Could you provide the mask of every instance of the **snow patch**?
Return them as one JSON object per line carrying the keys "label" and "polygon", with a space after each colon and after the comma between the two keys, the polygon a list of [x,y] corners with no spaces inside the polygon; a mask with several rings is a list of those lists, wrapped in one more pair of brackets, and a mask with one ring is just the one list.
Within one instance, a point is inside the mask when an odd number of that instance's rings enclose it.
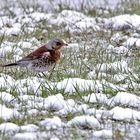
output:
{"label": "snow patch", "polygon": [[33,124],[26,124],[28,125],[21,126],[20,129],[21,131],[28,132],[34,132],[38,131],[39,127]]}
{"label": "snow patch", "polygon": [[16,98],[7,92],[0,92],[0,98],[4,103],[8,103],[14,100]]}
{"label": "snow patch", "polygon": [[106,95],[102,93],[91,93],[93,94],[83,97],[83,98],[86,102],[95,103],[100,103],[105,104],[108,100]]}
{"label": "snow patch", "polygon": [[7,122],[8,123],[4,123],[0,124],[0,132],[3,134],[7,134],[5,135],[9,134],[7,135],[13,135],[13,134],[18,132],[19,130],[19,126],[13,123]]}
{"label": "snow patch", "polygon": [[120,16],[113,17],[109,19],[107,19],[105,20],[105,24],[109,27],[111,27],[117,30],[136,28],[139,29],[140,27],[140,16],[138,15],[118,15]]}
{"label": "snow patch", "polygon": [[98,31],[96,30],[100,30],[100,28],[97,24],[94,18],[92,18],[88,17],[83,14],[79,12],[68,10],[64,10],[57,16],[58,17],[54,19],[50,19],[49,22],[51,24],[57,24],[55,25],[60,26],[64,25],[62,26],[66,28],[65,29],[70,31],[70,33],[79,33],[87,31],[90,32],[92,31],[93,33],[93,30]]}
{"label": "snow patch", "polygon": [[117,107],[114,107],[111,111],[110,109],[109,114],[112,119],[123,121],[134,122],[136,120],[140,120],[140,112],[138,111],[136,111],[132,109],[128,108],[124,108],[116,106]]}
{"label": "snow patch", "polygon": [[109,106],[112,105],[114,106],[115,105],[119,104],[128,106],[135,107],[139,108],[140,104],[140,97],[137,96],[126,92],[118,92],[116,96],[111,98],[112,99],[109,99],[107,103]]}
{"label": "snow patch", "polygon": [[16,136],[13,136],[13,139],[16,140],[36,140],[37,138],[37,134],[34,132],[26,132],[24,133],[18,133],[14,135]]}
{"label": "snow patch", "polygon": [[68,125],[69,127],[74,126],[84,129],[90,129],[99,128],[100,126],[100,124],[97,119],[93,116],[83,115],[85,116],[77,116],[73,118],[73,119],[68,122]]}
{"label": "snow patch", "polygon": [[95,138],[96,137],[97,138],[110,139],[114,136],[113,135],[112,130],[99,130],[101,131],[97,131],[93,132],[93,137]]}
{"label": "snow patch", "polygon": [[19,112],[15,109],[8,108],[4,105],[1,105],[0,103],[0,118],[4,120],[6,120],[10,119],[14,117],[19,118],[20,116]]}
{"label": "snow patch", "polygon": [[47,130],[60,128],[61,126],[62,128],[63,124],[60,118],[56,116],[52,117],[54,118],[47,118],[44,120],[40,122],[40,125],[45,127]]}

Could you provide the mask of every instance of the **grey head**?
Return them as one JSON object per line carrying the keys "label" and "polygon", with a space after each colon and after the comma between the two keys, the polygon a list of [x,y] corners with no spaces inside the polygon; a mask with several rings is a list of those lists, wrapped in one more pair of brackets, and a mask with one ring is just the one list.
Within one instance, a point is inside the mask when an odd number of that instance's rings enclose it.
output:
{"label": "grey head", "polygon": [[51,50],[59,50],[60,49],[64,46],[68,46],[68,45],[65,40],[56,38],[51,40],[47,43],[46,47]]}

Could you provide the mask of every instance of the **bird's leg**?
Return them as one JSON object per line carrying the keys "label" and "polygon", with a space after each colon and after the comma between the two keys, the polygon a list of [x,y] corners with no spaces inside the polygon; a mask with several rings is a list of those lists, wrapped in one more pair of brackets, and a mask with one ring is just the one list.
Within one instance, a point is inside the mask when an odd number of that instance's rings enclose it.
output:
{"label": "bird's leg", "polygon": [[51,71],[48,79],[50,80],[52,76],[54,69],[56,65],[57,64],[55,64],[52,69]]}
{"label": "bird's leg", "polygon": [[37,77],[42,78],[42,75],[39,73],[37,73]]}
{"label": "bird's leg", "polygon": [[42,75],[46,78],[47,78],[44,72],[42,72]]}

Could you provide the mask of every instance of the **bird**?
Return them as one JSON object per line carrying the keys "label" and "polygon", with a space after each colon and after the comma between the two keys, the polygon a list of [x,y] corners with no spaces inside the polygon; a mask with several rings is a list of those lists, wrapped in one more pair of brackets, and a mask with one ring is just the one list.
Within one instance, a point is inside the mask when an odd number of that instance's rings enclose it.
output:
{"label": "bird", "polygon": [[18,66],[22,67],[26,67],[31,70],[38,73],[43,72],[41,73],[51,70],[58,62],[59,64],[61,53],[61,48],[65,47],[63,46],[68,46],[68,45],[65,40],[57,38],[55,38],[51,40],[46,44],[44,45],[32,52],[28,55],[17,61],[13,63],[2,65],[2,67]]}

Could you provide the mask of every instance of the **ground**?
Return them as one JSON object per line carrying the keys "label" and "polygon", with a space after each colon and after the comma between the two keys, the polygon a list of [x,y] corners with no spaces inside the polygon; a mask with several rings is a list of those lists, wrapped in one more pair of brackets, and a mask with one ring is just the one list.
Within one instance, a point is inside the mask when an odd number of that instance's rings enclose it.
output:
{"label": "ground", "polygon": [[117,140],[122,139],[129,139],[138,140],[140,136],[140,46],[140,18],[139,14],[140,0],[127,1],[119,0],[64,0],[23,0],[2,0],[0,8],[0,64],[5,64],[16,61],[25,56],[40,46],[45,44],[53,38],[61,38],[67,41],[69,46],[62,49],[62,54],[60,62],[53,71],[46,72],[45,75],[39,75],[25,68],[16,67],[4,68],[0,67],[0,139],[7,140],[11,139],[18,140],[30,140],[45,139],[58,140],[87,139],[96,140],[113,139]]}

